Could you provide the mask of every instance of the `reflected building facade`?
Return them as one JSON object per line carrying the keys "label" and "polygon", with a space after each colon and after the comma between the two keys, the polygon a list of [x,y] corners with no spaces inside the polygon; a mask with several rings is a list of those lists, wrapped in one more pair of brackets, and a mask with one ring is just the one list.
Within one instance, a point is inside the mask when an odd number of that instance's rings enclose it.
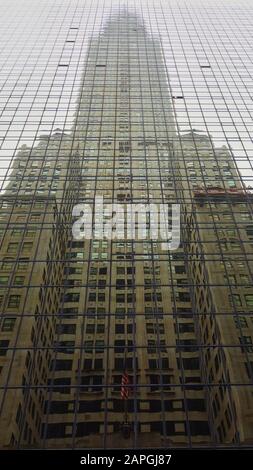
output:
{"label": "reflected building facade", "polygon": [[[252,415],[252,318],[253,292],[251,287],[252,265],[252,194],[241,183],[231,153],[226,147],[216,148],[210,137],[194,131],[180,135],[176,130],[176,118],[173,111],[173,99],[182,99],[171,95],[160,42],[148,33],[139,18],[124,12],[110,19],[99,36],[91,41],[88,49],[73,128],[68,134],[58,129],[50,136],[41,136],[39,144],[33,148],[23,146],[17,155],[8,184],[2,196],[1,222],[2,230],[0,365],[1,370],[0,421],[0,443],[2,447],[82,448],[145,447],[238,445],[252,443],[253,432]],[[72,239],[73,206],[87,202],[94,209],[97,196],[103,196],[105,204],[181,204],[181,242],[177,251],[164,250],[162,239]],[[125,373],[129,378],[128,399],[122,399],[122,378]],[[152,220],[147,216],[146,230],[150,234]]]}

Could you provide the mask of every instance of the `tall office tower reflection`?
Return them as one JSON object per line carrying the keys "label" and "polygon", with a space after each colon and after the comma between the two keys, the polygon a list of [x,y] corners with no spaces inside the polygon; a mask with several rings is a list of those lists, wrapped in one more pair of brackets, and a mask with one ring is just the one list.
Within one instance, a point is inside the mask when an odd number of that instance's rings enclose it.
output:
{"label": "tall office tower reflection", "polygon": [[[252,318],[253,292],[251,286],[253,224],[251,220],[252,194],[242,186],[230,152],[226,147],[215,148],[211,138],[196,131],[178,135],[172,102],[179,97],[171,96],[160,42],[151,36],[137,17],[124,13],[111,18],[96,39],[90,42],[73,127],[69,133],[56,129],[51,136],[41,136],[38,146],[21,148],[15,160],[8,185],[2,195],[1,224],[2,231],[0,364],[0,439],[1,447],[88,448],[237,445],[253,443],[253,399],[251,390],[253,369]],[[162,249],[161,240],[115,239],[74,240],[71,232],[73,206],[85,202],[94,206],[96,196],[103,196],[105,204],[116,202],[123,204],[180,203],[182,225],[180,246],[175,252]],[[147,232],[151,222],[147,217]]]}

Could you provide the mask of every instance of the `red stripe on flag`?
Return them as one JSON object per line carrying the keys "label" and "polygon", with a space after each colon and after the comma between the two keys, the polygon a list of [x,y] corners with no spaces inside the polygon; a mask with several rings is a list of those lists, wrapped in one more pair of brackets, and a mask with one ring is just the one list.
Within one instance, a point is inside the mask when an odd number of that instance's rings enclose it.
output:
{"label": "red stripe on flag", "polygon": [[121,387],[121,398],[124,399],[128,399],[130,391],[130,386],[129,388],[130,382],[129,377],[127,373],[128,372],[124,372],[123,376],[122,374]]}

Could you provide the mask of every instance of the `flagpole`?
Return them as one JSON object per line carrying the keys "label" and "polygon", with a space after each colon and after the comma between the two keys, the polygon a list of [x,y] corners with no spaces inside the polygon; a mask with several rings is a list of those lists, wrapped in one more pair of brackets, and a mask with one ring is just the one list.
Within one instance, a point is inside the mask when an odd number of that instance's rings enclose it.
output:
{"label": "flagpole", "polygon": [[125,423],[129,422],[128,421],[128,397],[124,399],[124,409],[125,419]]}

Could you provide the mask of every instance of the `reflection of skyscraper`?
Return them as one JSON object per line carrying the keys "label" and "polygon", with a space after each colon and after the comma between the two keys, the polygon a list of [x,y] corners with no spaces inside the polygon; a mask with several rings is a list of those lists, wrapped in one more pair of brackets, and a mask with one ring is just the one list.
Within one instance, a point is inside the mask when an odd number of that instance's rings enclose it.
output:
{"label": "reflection of skyscraper", "polygon": [[[140,447],[178,445],[204,445],[247,442],[252,438],[250,381],[252,383],[251,308],[253,295],[249,285],[252,261],[245,255],[251,251],[252,226],[249,217],[251,197],[239,184],[238,176],[227,148],[215,149],[210,139],[195,132],[177,137],[170,94],[159,43],[151,37],[135,17],[124,14],[111,20],[99,37],[90,43],[77,109],[75,126],[68,135],[58,130],[50,137],[42,136],[38,147],[21,149],[2,200],[3,243],[1,252],[3,259],[0,276],[1,283],[2,317],[0,342],[1,392],[1,446],[33,445],[55,447]],[[73,240],[71,234],[71,216],[73,205],[84,201],[92,204],[98,195],[103,195],[105,203],[118,202],[122,204],[178,202],[182,205],[182,246],[175,252],[163,251],[159,240]],[[122,376],[126,373],[131,385],[127,400],[122,400]],[[246,226],[238,228],[241,216]]]}

